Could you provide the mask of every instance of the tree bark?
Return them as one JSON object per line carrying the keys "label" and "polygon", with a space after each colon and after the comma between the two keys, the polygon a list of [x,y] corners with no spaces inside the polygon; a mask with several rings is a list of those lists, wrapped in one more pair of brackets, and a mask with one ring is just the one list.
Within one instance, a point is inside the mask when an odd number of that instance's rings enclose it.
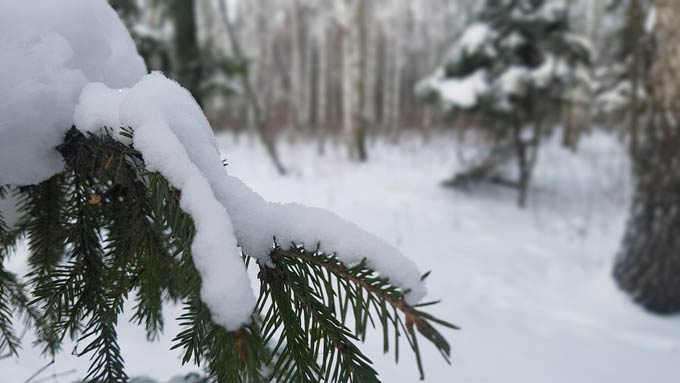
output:
{"label": "tree bark", "polygon": [[631,39],[632,60],[629,73],[631,82],[631,89],[632,91],[630,103],[630,140],[629,149],[631,157],[636,157],[639,148],[640,104],[639,96],[641,84],[640,77],[642,73],[642,36],[644,33],[643,18],[644,14],[640,0],[630,0],[628,15],[628,22],[632,31],[628,37]]}
{"label": "tree bark", "polygon": [[171,59],[172,69],[179,83],[190,91],[199,104],[203,104],[200,92],[200,85],[203,77],[203,73],[201,65],[197,65],[197,59],[199,55],[199,45],[196,19],[195,0],[173,0],[171,4],[171,16],[173,20],[174,30]]}
{"label": "tree bark", "polygon": [[328,42],[328,32],[324,29],[321,33],[320,40],[318,44],[318,74],[317,87],[316,122],[315,126],[318,143],[318,150],[319,154],[324,154],[325,136],[328,130],[327,127],[328,121],[327,117],[328,111],[328,79],[329,75],[328,71],[329,67],[328,62],[328,52],[327,48]]}
{"label": "tree bark", "polygon": [[367,158],[365,135],[366,126],[363,118],[362,107],[364,100],[364,95],[362,83],[362,71],[364,59],[362,46],[366,39],[362,38],[364,34],[366,8],[368,0],[346,0],[348,15],[348,19],[344,21],[343,46],[343,123],[345,136],[348,143],[350,158],[364,162]]}
{"label": "tree bark", "polygon": [[[525,126],[519,122],[515,122],[512,128],[513,143],[515,148],[518,168],[518,207],[523,208],[527,207],[529,193],[534,169],[537,161],[541,138],[543,133],[541,128],[542,124],[539,122],[535,123],[530,126]],[[527,141],[523,136],[524,129],[530,130],[532,137]]]}
{"label": "tree bark", "polygon": [[297,0],[291,1],[290,14],[290,24],[289,28],[291,49],[290,54],[290,86],[289,105],[290,125],[295,129],[300,129],[303,113],[303,84],[302,65],[303,61],[302,44],[300,40],[300,6]]}
{"label": "tree bark", "polygon": [[634,300],[650,311],[665,314],[680,312],[680,90],[680,31],[677,26],[680,22],[680,3],[676,0],[657,0],[657,23],[655,31],[656,55],[650,74],[652,90],[652,110],[649,116],[640,126],[640,140],[633,158],[636,188],[631,211],[621,249],[616,259],[614,276],[620,287],[631,295]]}

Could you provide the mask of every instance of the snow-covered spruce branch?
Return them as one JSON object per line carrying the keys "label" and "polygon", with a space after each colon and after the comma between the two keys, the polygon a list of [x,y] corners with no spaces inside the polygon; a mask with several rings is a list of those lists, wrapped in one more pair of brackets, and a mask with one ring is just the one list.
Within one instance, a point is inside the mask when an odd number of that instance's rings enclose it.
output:
{"label": "snow-covered spruce branch", "polygon": [[[58,2],[20,2],[1,0],[0,32],[17,38],[0,40],[0,63],[6,75],[0,88],[0,186],[0,232],[0,338],[15,352],[19,342],[12,328],[15,311],[22,311],[35,328],[38,341],[47,355],[59,352],[66,337],[77,341],[76,354],[92,356],[92,364],[85,381],[122,382],[127,380],[116,331],[126,300],[135,300],[132,319],[146,329],[148,338],[155,338],[163,329],[162,305],[168,299],[185,305],[175,346],[184,350],[184,361],[201,363],[218,382],[257,381],[269,378],[285,381],[318,381],[318,376],[341,381],[376,381],[376,373],[353,342],[366,336],[367,319],[379,318],[375,326],[404,333],[418,356],[414,327],[447,355],[449,345],[427,324],[432,318],[414,308],[427,292],[417,266],[395,248],[329,212],[293,204],[269,203],[224,168],[212,129],[200,106],[188,91],[159,73],[148,74],[131,38],[114,11],[102,0],[62,0]],[[26,283],[4,269],[6,260],[20,237],[26,238],[29,253]],[[287,256],[272,240],[318,246],[311,263]],[[261,291],[254,293],[246,269],[251,260],[262,268]],[[316,288],[334,277],[336,292]],[[346,328],[347,312],[354,312],[355,332]],[[306,254],[293,247],[290,254]],[[324,278],[316,270],[327,270]],[[330,304],[337,293],[337,305]]]}
{"label": "snow-covered spruce branch", "polygon": [[[447,342],[428,322],[455,328],[406,303],[407,289],[390,284],[389,279],[368,266],[368,259],[346,265],[335,254],[306,250],[297,244],[285,249],[271,241],[266,256],[243,256],[247,266],[253,258],[258,266],[261,285],[259,301],[248,322],[230,330],[216,320],[213,308],[202,299],[204,276],[195,264],[194,243],[199,232],[192,216],[182,209],[183,192],[172,186],[161,174],[149,170],[142,154],[134,146],[134,131],[130,129],[106,129],[97,134],[81,132],[73,127],[58,148],[65,162],[64,171],[34,186],[3,189],[21,200],[19,225],[12,229],[3,224],[2,239],[25,235],[31,252],[27,290],[15,280],[12,290],[6,278],[0,278],[0,291],[10,291],[15,297],[30,294],[34,299],[30,306],[24,298],[18,307],[33,310],[29,316],[36,324],[37,338],[48,354],[56,353],[67,336],[79,342],[78,355],[91,355],[92,362],[87,381],[125,381],[124,362],[117,342],[116,327],[125,299],[134,293],[136,304],[132,319],[145,326],[149,338],[154,338],[163,328],[162,303],[168,299],[184,301],[185,313],[179,319],[184,330],[175,337],[175,347],[184,349],[184,361],[204,365],[218,382],[275,380],[280,381],[379,381],[370,361],[354,343],[365,340],[369,324],[382,330],[386,352],[393,347],[397,359],[399,338],[405,335],[422,371],[416,329],[448,358],[450,348]],[[15,354],[18,345],[11,329],[11,315],[0,316],[3,339],[11,342]],[[18,300],[0,295],[0,305],[7,314]],[[355,325],[353,331],[346,324],[352,320]]]}

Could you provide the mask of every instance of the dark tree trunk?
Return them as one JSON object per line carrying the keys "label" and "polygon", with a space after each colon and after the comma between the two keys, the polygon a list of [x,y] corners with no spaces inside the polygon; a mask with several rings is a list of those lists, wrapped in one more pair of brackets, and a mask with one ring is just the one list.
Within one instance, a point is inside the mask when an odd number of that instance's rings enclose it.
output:
{"label": "dark tree trunk", "polygon": [[517,154],[518,168],[518,206],[522,208],[526,207],[530,182],[530,173],[528,165],[527,144],[523,142],[521,138],[517,138],[515,142]]}
{"label": "dark tree trunk", "polygon": [[[537,120],[528,127],[524,127],[524,124],[518,121],[514,123],[512,129],[513,141],[515,148],[518,167],[518,207],[523,208],[527,207],[528,198],[534,170],[537,161],[540,143],[543,134],[542,129],[542,123]],[[523,137],[523,129],[530,129],[531,137],[529,140]]]}
{"label": "dark tree trunk", "polygon": [[664,137],[661,141],[640,143],[636,187],[633,203],[621,250],[617,257],[614,269],[614,276],[620,287],[630,294],[641,305],[651,311],[659,313],[680,313],[680,141],[677,137]]}
{"label": "dark tree trunk", "polygon": [[200,63],[200,51],[198,39],[198,33],[196,21],[195,0],[173,0],[171,4],[171,8],[170,12],[175,30],[173,38],[173,55],[172,70],[178,82],[189,90],[200,105],[201,103],[200,87],[203,77],[203,69]]}
{"label": "dark tree trunk", "polygon": [[676,0],[657,0],[657,21],[655,36],[657,49],[650,75],[652,109],[647,122],[640,127],[638,146],[633,153],[634,172],[636,179],[636,189],[629,219],[621,250],[616,259],[614,276],[620,287],[631,295],[633,299],[650,311],[667,314],[680,312],[680,128],[678,124],[680,120],[680,47],[680,31],[677,27],[680,23],[680,3]]}

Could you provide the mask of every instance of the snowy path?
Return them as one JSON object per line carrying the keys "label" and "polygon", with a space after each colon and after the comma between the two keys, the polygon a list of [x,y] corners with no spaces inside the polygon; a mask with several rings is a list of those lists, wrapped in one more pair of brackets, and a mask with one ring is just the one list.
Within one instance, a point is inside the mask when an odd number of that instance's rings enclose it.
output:
{"label": "snowy path", "polygon": [[[362,165],[349,163],[335,149],[322,159],[316,157],[313,145],[291,144],[282,147],[286,161],[294,169],[291,177],[278,178],[260,150],[243,137],[237,145],[231,136],[219,138],[231,173],[240,177],[269,200],[294,201],[330,209],[386,239],[417,261],[422,270],[434,270],[429,279],[429,298],[445,300],[434,310],[442,317],[461,326],[463,331],[446,333],[453,346],[453,366],[446,366],[434,350],[426,349],[425,364],[428,382],[576,383],[676,382],[680,373],[680,318],[658,318],[642,312],[617,291],[609,276],[612,258],[617,248],[627,210],[626,202],[630,187],[622,154],[609,137],[597,136],[588,140],[577,157],[554,146],[542,152],[537,183],[530,209],[523,211],[514,206],[515,193],[500,188],[463,192],[443,189],[437,184],[456,167],[456,156],[449,140],[436,140],[429,147],[413,142],[400,148],[385,146],[374,148],[371,161]],[[180,371],[176,354],[167,351],[169,339],[148,345],[141,330],[125,323],[120,335],[130,375],[147,374],[164,380]],[[403,352],[400,364],[395,366],[391,357],[382,357],[380,336],[368,348],[385,382],[417,382],[417,372],[411,356]],[[0,360],[0,383],[23,381],[43,363],[27,343],[22,360]],[[62,354],[48,373],[87,367],[87,361]],[[177,327],[167,326],[170,339]],[[20,258],[16,257],[16,268],[20,268]],[[176,311],[169,309],[169,320]]]}

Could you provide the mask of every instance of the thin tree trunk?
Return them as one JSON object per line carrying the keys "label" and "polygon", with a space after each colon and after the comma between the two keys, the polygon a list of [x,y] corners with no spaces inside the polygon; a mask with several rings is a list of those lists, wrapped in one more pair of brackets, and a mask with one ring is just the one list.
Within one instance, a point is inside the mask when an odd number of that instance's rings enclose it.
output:
{"label": "thin tree trunk", "polygon": [[365,7],[368,0],[346,0],[350,18],[344,23],[343,46],[343,122],[345,137],[348,142],[350,157],[364,162],[367,158],[365,135],[365,124],[362,117],[363,92],[362,81],[363,56],[361,47],[364,24]]}
{"label": "thin tree trunk", "polygon": [[290,39],[291,49],[290,56],[291,60],[290,67],[290,91],[289,104],[291,120],[290,123],[294,129],[300,129],[303,112],[303,99],[302,94],[303,90],[302,71],[302,64],[303,60],[302,53],[302,45],[300,39],[300,22],[299,5],[297,0],[293,0],[290,9],[291,22],[289,27],[290,31]]}
{"label": "thin tree trunk", "polygon": [[[535,167],[538,160],[538,156],[540,148],[540,144],[543,134],[543,123],[539,120],[526,127],[522,123],[518,121],[513,124],[512,131],[512,137],[515,148],[519,174],[518,185],[518,204],[520,208],[525,208],[527,205],[529,193]],[[523,129],[531,129],[531,135],[530,139],[526,140],[523,133]]]}
{"label": "thin tree trunk", "polygon": [[386,133],[390,131],[390,117],[392,116],[391,109],[392,104],[391,99],[391,90],[390,86],[392,82],[390,81],[393,77],[392,72],[395,71],[395,62],[392,60],[394,48],[394,37],[389,33],[385,33],[384,40],[383,64],[384,66],[381,77],[382,81],[381,99],[382,103],[381,112],[381,122],[384,132]]}
{"label": "thin tree trunk", "polygon": [[[240,73],[241,82],[252,111],[254,120],[254,126],[270,158],[279,174],[286,175],[286,169],[281,161],[273,139],[267,131],[267,124],[265,115],[256,93],[252,86],[248,73]],[[234,57],[239,60],[245,60],[243,52],[232,23],[229,17],[227,6],[223,0],[219,0],[222,18],[230,40]]]}
{"label": "thin tree trunk", "polygon": [[372,7],[365,17],[364,28],[365,28],[364,39],[365,40],[364,47],[365,62],[364,75],[364,86],[363,90],[364,94],[363,113],[365,122],[370,126],[374,126],[376,117],[376,83],[378,43],[376,28],[372,21]]}
{"label": "thin tree trunk", "polygon": [[614,276],[620,287],[631,295],[633,299],[650,311],[667,314],[680,312],[680,165],[680,77],[680,31],[677,27],[680,23],[680,3],[676,0],[657,0],[656,55],[650,74],[652,89],[652,109],[649,121],[640,125],[645,130],[640,132],[640,140],[633,157],[636,188],[632,206],[621,250],[616,259]]}
{"label": "thin tree trunk", "polygon": [[639,149],[640,105],[639,94],[641,84],[640,79],[642,67],[642,55],[641,36],[644,32],[643,24],[642,20],[643,16],[642,6],[639,0],[630,0],[628,19],[631,30],[630,36],[626,36],[631,39],[632,59],[632,63],[630,67],[631,88],[632,92],[631,96],[630,135],[630,142],[629,149],[631,157],[636,157]]}
{"label": "thin tree trunk", "polygon": [[173,0],[171,4],[171,15],[173,19],[174,30],[171,59],[172,61],[172,70],[180,84],[187,88],[192,94],[199,104],[202,104],[202,98],[200,92],[200,85],[203,78],[203,73],[201,65],[191,65],[199,55],[199,47],[198,34],[196,20],[195,0]]}
{"label": "thin tree trunk", "polygon": [[307,37],[306,41],[307,43],[304,52],[304,62],[303,69],[305,74],[302,78],[302,104],[303,106],[302,121],[301,121],[307,132],[309,132],[313,114],[313,98],[314,88],[315,68],[314,64],[315,52],[312,44]]}
{"label": "thin tree trunk", "polygon": [[321,33],[320,41],[318,47],[318,77],[317,84],[318,88],[317,93],[317,115],[316,128],[318,143],[318,153],[323,155],[325,147],[325,136],[328,131],[328,121],[327,117],[328,113],[328,78],[329,74],[328,69],[328,51],[327,47],[328,43],[328,32],[324,29]]}
{"label": "thin tree trunk", "polygon": [[530,176],[529,161],[528,146],[522,137],[522,125],[518,123],[515,123],[512,128],[513,140],[516,152],[516,156],[518,167],[518,206],[522,208],[526,207],[530,183]]}
{"label": "thin tree trunk", "polygon": [[586,30],[586,34],[591,41],[597,41],[598,39],[597,33],[601,30],[601,26],[603,17],[602,17],[605,11],[606,5],[607,0],[591,0],[591,4]]}
{"label": "thin tree trunk", "polygon": [[395,22],[393,55],[391,59],[394,62],[390,80],[391,88],[390,117],[389,115],[390,129],[394,138],[398,137],[401,127],[401,99],[402,81],[404,61],[403,58],[404,53],[402,49],[403,47],[403,16],[400,12]]}

